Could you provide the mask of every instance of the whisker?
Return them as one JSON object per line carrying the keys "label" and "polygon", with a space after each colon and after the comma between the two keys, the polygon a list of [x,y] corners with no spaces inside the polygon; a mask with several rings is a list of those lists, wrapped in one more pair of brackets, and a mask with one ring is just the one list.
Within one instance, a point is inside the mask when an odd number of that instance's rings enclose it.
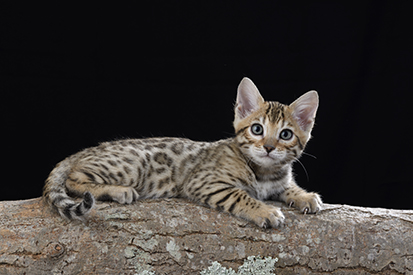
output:
{"label": "whisker", "polygon": [[304,152],[302,152],[302,154],[307,155],[315,159],[317,159],[317,157],[311,154]]}
{"label": "whisker", "polygon": [[294,158],[302,167],[306,175],[307,179],[308,183],[309,181],[309,176],[307,171],[305,167],[301,161],[297,158],[294,157]]}
{"label": "whisker", "polygon": [[249,166],[253,161],[251,157],[247,157],[248,162],[247,162]]}

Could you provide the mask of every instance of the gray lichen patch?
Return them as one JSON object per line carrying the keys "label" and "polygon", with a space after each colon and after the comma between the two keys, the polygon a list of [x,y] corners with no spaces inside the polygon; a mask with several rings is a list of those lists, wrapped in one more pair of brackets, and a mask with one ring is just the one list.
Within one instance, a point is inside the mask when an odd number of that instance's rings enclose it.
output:
{"label": "gray lichen patch", "polygon": [[134,238],[132,242],[132,244],[133,244],[141,248],[146,251],[153,251],[158,245],[159,244],[157,239],[159,238],[156,236],[153,237],[149,239],[142,239]]}
{"label": "gray lichen patch", "polygon": [[180,254],[180,249],[179,245],[176,244],[174,239],[172,237],[171,239],[166,245],[166,249],[175,260],[179,262],[182,256],[181,252]]}

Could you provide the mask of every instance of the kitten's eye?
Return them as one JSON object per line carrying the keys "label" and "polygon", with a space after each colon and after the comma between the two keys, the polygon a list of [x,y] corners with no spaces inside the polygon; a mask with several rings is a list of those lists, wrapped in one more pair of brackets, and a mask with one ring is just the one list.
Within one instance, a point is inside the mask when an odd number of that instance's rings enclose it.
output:
{"label": "kitten's eye", "polygon": [[283,129],[285,130],[282,130],[280,134],[280,138],[284,140],[289,140],[293,137],[293,133],[292,131],[288,129]]}
{"label": "kitten's eye", "polygon": [[263,133],[263,127],[259,124],[253,124],[251,127],[251,132],[255,135],[262,135]]}

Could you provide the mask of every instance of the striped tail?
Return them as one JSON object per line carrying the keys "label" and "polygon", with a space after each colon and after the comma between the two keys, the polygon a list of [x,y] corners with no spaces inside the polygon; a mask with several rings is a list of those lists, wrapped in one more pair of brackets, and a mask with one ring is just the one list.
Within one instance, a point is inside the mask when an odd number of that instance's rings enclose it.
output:
{"label": "striped tail", "polygon": [[70,172],[71,168],[71,163],[69,157],[58,164],[52,171],[46,181],[43,191],[43,197],[46,203],[59,212],[62,217],[69,220],[77,219],[78,220],[83,220],[83,216],[90,212],[95,202],[94,198],[90,192],[85,192],[83,195],[83,201],[79,202],[76,202],[67,194],[65,184]]}

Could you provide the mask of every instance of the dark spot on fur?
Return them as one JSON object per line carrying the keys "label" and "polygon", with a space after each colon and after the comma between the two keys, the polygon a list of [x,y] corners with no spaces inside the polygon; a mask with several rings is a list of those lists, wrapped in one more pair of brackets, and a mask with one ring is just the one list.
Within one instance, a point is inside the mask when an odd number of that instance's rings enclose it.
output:
{"label": "dark spot on fur", "polygon": [[155,144],[154,147],[162,149],[166,147],[166,144],[164,143],[158,143],[160,144]]}
{"label": "dark spot on fur", "polygon": [[158,184],[158,188],[161,189],[162,189],[162,188],[164,185],[169,183],[170,182],[170,178],[166,177],[168,178],[166,178],[159,180]]}
{"label": "dark spot on fur", "polygon": [[106,166],[107,165],[102,164],[100,164],[101,167],[107,171],[110,169]]}
{"label": "dark spot on fur", "polygon": [[118,164],[114,161],[110,160],[108,160],[108,162],[111,166],[116,167],[117,165]]}
{"label": "dark spot on fur", "polygon": [[153,158],[155,162],[160,163],[158,164],[164,165],[171,166],[173,161],[172,160],[166,153],[161,152],[157,152],[154,156]]}
{"label": "dark spot on fur", "polygon": [[177,143],[172,144],[171,146],[171,150],[174,154],[178,155],[182,154],[184,146],[184,144],[182,143],[177,142]]}
{"label": "dark spot on fur", "polygon": [[131,169],[125,165],[124,164],[123,169],[127,175],[129,175],[131,171]]}
{"label": "dark spot on fur", "polygon": [[127,162],[129,164],[133,164],[134,162],[132,159],[124,157],[122,160],[125,162]]}
{"label": "dark spot on fur", "polygon": [[92,174],[88,172],[84,171],[81,171],[88,177],[89,181],[94,182],[95,180],[95,176]]}
{"label": "dark spot on fur", "polygon": [[149,194],[153,191],[155,183],[152,181],[151,181],[148,186],[148,191],[147,191]]}
{"label": "dark spot on fur", "polygon": [[166,168],[162,167],[155,170],[155,172],[159,174],[163,173],[164,171],[165,173]]}

